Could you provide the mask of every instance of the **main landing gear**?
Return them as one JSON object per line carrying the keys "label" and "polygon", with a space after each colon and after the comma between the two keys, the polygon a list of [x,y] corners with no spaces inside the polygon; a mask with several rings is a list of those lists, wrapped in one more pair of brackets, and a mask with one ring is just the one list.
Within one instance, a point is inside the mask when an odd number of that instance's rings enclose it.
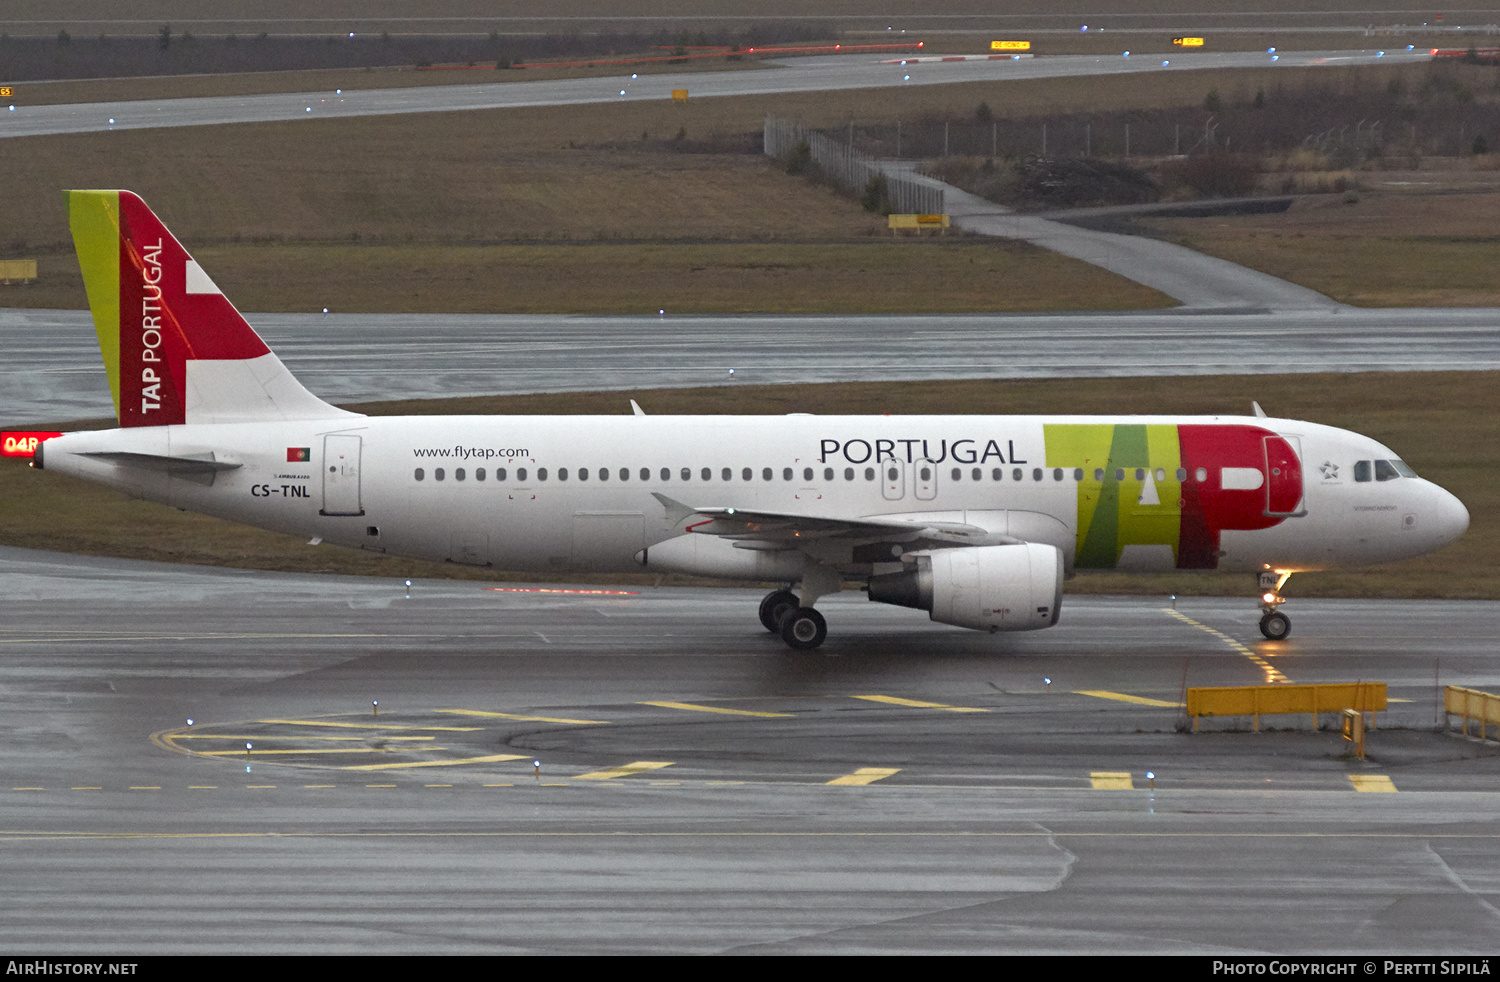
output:
{"label": "main landing gear", "polygon": [[1260,607],[1263,613],[1259,623],[1260,631],[1267,640],[1280,641],[1289,636],[1291,627],[1289,618],[1278,609],[1286,600],[1281,594],[1282,588],[1290,576],[1291,572],[1265,571],[1258,575],[1258,585],[1262,591],[1260,599]]}
{"label": "main landing gear", "polygon": [[761,623],[771,633],[779,635],[788,646],[798,650],[811,650],[822,644],[827,635],[827,626],[824,618],[815,608],[802,606],[798,596],[790,591],[782,589],[768,594],[761,603],[759,613]]}

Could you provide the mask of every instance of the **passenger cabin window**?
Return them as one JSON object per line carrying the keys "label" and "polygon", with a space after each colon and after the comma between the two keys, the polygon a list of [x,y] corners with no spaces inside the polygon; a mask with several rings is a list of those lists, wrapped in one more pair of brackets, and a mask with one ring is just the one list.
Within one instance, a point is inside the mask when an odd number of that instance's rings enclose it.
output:
{"label": "passenger cabin window", "polygon": [[527,481],[528,475],[527,469],[523,467],[524,468],[518,468],[517,473],[517,481],[523,483]]}
{"label": "passenger cabin window", "polygon": [[463,481],[465,478],[465,468],[456,468],[454,474],[454,479],[457,481]]}
{"label": "passenger cabin window", "polygon": [[486,468],[477,468],[474,475],[476,481],[483,482],[486,478]]}
{"label": "passenger cabin window", "polygon": [[415,481],[422,481],[425,477],[425,473],[423,468],[416,468],[414,474]]}
{"label": "passenger cabin window", "polygon": [[[507,470],[504,468],[497,468],[495,472],[495,480],[498,482],[503,482],[507,480]],[[524,479],[524,468],[519,473],[522,479]]]}
{"label": "passenger cabin window", "polygon": [[444,480],[445,476],[445,472],[443,468],[436,468],[434,471],[434,479],[438,481]]}

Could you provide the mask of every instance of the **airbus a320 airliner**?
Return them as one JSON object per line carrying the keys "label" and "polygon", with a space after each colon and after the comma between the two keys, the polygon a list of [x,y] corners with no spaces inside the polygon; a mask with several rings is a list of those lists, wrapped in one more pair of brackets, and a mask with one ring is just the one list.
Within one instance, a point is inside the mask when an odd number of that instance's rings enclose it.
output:
{"label": "airbus a320 airliner", "polygon": [[852,582],[864,586],[870,600],[925,610],[935,622],[992,632],[1045,628],[1058,622],[1064,578],[1077,570],[1225,570],[1257,575],[1264,636],[1277,641],[1289,633],[1281,589],[1293,572],[1360,566],[1421,555],[1454,540],[1468,527],[1468,512],[1454,495],[1414,474],[1391,450],[1362,435],[1318,424],[1262,416],[814,416],[527,416],[367,417],[327,405],[298,382],[140,198],[127,191],[69,191],[70,221],[120,427],[64,434],[38,446],[34,463],[171,506],[337,544],[424,559],[543,573],[661,571],[783,584],[760,604],[761,623],[795,649],[817,648],[828,632],[816,601]]}

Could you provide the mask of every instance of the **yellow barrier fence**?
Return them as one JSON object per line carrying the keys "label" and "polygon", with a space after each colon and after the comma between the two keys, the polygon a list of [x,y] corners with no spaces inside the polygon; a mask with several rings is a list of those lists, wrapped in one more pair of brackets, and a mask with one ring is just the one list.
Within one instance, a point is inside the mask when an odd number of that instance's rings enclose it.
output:
{"label": "yellow barrier fence", "polygon": [[1500,724],[1500,696],[1476,690],[1448,685],[1445,690],[1444,706],[1445,712],[1445,724],[1451,725],[1448,716],[1459,716],[1462,721],[1462,733],[1469,736],[1469,722],[1473,720],[1479,723],[1479,738],[1488,740],[1488,724]]}
{"label": "yellow barrier fence", "polygon": [[33,259],[26,260],[0,260],[0,282],[7,284],[18,281],[23,282],[31,282],[37,280],[37,261]]}
{"label": "yellow barrier fence", "polygon": [[929,215],[925,214],[890,214],[888,218],[888,228],[894,232],[903,229],[921,230],[926,229],[942,230],[950,227],[950,216],[946,214]]}
{"label": "yellow barrier fence", "polygon": [[1193,718],[1194,733],[1198,728],[1199,718],[1205,716],[1251,715],[1254,719],[1254,728],[1258,733],[1260,716],[1274,714],[1311,714],[1316,727],[1318,713],[1332,713],[1350,709],[1374,714],[1387,708],[1387,685],[1382,682],[1353,683],[1189,688],[1187,692],[1187,714]]}

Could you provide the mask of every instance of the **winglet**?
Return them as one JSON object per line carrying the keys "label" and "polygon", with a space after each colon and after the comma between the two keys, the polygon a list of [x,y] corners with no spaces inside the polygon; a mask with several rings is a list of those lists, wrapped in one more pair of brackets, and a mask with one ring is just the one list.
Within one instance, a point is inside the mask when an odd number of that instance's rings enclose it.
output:
{"label": "winglet", "polygon": [[697,510],[665,495],[658,492],[651,493],[663,506],[666,519],[671,523],[675,524],[692,515],[700,513]]}

